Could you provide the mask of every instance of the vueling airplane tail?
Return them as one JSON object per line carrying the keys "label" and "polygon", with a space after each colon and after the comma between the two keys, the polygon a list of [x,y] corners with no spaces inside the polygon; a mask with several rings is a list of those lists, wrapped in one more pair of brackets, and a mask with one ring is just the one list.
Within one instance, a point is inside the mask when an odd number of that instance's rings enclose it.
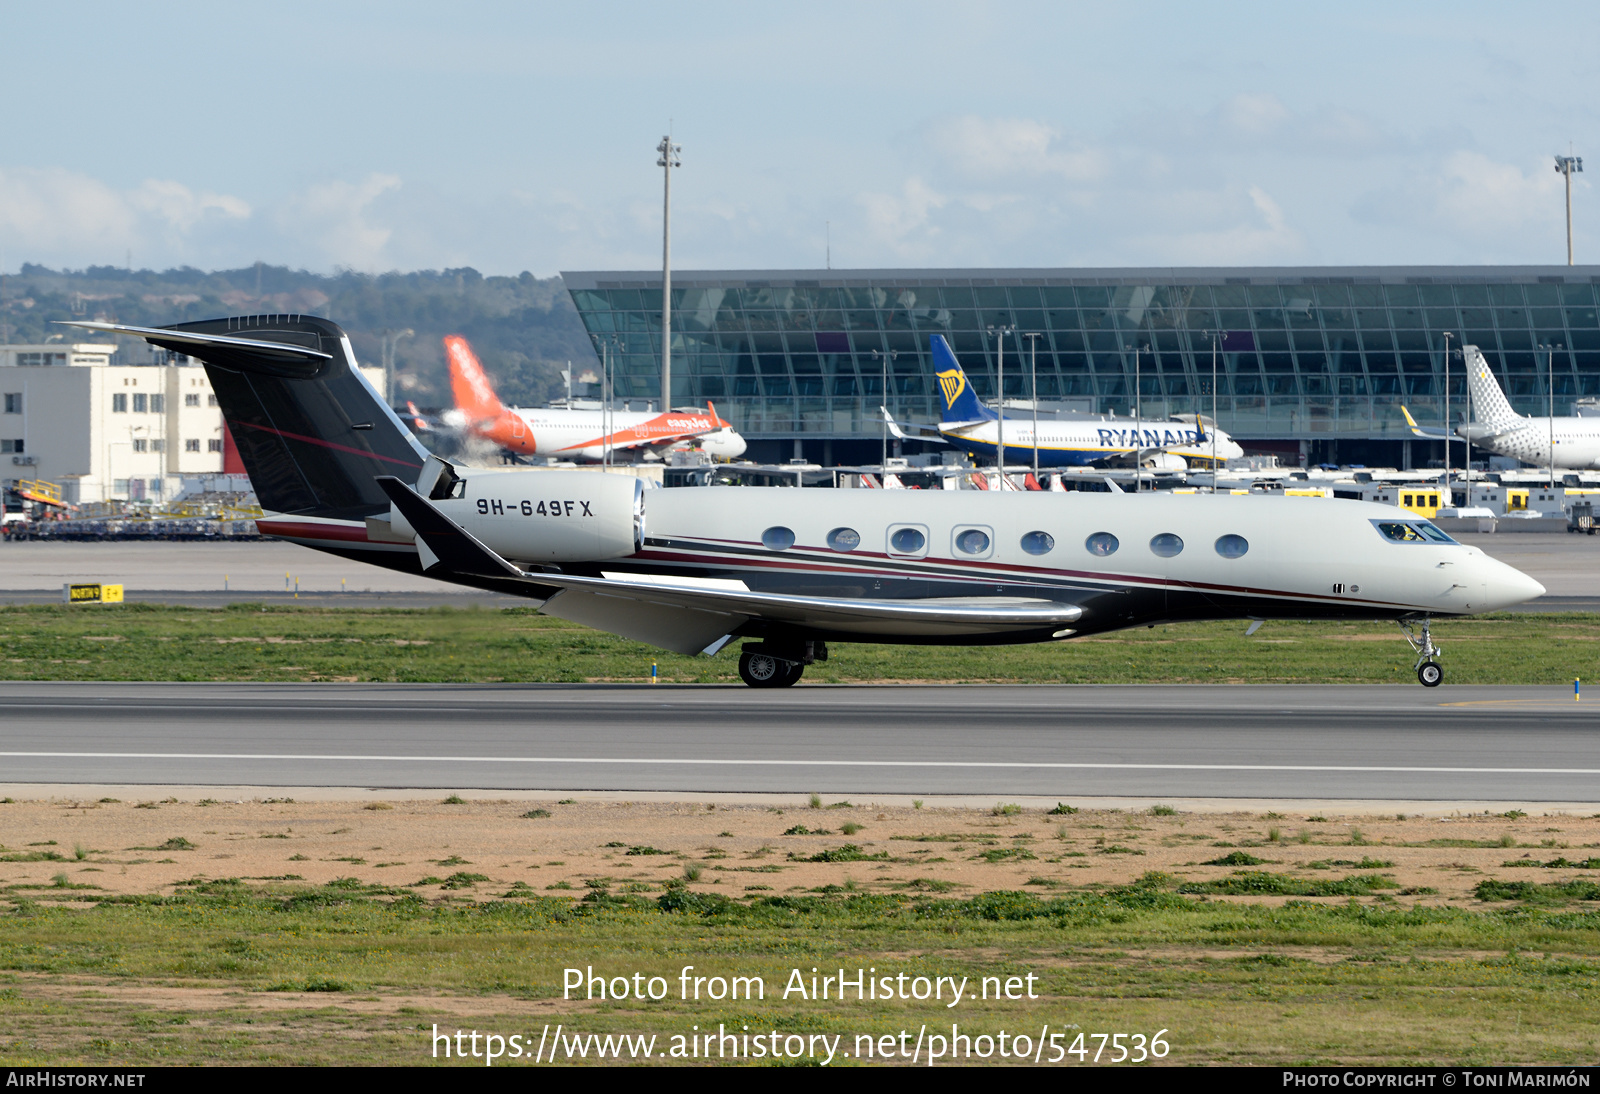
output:
{"label": "vueling airplane tail", "polygon": [[1487,361],[1476,345],[1465,345],[1463,349],[1472,399],[1474,416],[1478,422],[1492,430],[1505,428],[1522,421],[1522,416],[1515,413],[1489,368]]}
{"label": "vueling airplane tail", "polygon": [[943,422],[967,422],[997,419],[997,414],[982,404],[971,387],[951,348],[943,336],[935,334],[931,336],[931,346],[935,371],[944,405]]}
{"label": "vueling airplane tail", "polygon": [[505,408],[493,390],[477,358],[464,338],[452,335],[444,338],[443,343],[447,353],[453,395],[457,408],[465,413],[469,423],[474,424],[498,418]]}
{"label": "vueling airplane tail", "polygon": [[262,508],[284,514],[352,520],[388,511],[390,501],[374,478],[388,474],[414,483],[428,455],[360,373],[347,337],[339,326],[324,318],[296,315],[266,315],[208,320],[157,328],[83,322],[70,325],[134,335],[164,349],[201,360]]}

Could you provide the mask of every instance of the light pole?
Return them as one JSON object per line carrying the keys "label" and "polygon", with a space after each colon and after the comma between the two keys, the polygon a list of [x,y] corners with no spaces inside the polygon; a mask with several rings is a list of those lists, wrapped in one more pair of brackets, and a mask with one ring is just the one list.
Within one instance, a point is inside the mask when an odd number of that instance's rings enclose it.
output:
{"label": "light pole", "polygon": [[1555,156],[1555,171],[1565,176],[1567,232],[1567,243],[1568,265],[1574,265],[1572,218],[1572,175],[1583,171],[1581,157],[1569,156]]}
{"label": "light pole", "polygon": [[[1449,344],[1454,334],[1446,331],[1442,336],[1444,343],[1444,370],[1443,411],[1445,438],[1444,466],[1441,482],[1441,493],[1446,495],[1446,500],[1453,500],[1448,497],[1451,455],[1451,427],[1449,411]],[[1470,487],[1468,504],[1470,507]]]}
{"label": "light pole", "polygon": [[669,134],[663,137],[657,148],[659,155],[657,165],[664,169],[664,205],[662,309],[662,365],[661,410],[665,412],[671,408],[671,299],[670,232],[670,190],[671,170],[681,165],[679,157],[681,146],[673,143]]}
{"label": "light pole", "polygon": [[882,363],[882,380],[880,393],[884,404],[880,407],[882,447],[880,471],[886,474],[888,442],[888,414],[887,407],[889,386],[890,364],[898,355],[898,351],[894,350],[881,351],[876,349],[871,352],[874,359],[880,359]]}
{"label": "light pole", "polygon": [[1005,336],[1015,330],[1014,325],[988,325],[986,329],[997,338],[997,401],[998,425],[997,449],[1002,490],[1006,481],[1005,471],[1004,400],[1003,373],[1003,349]]}
{"label": "light pole", "polygon": [[1032,447],[1033,455],[1033,472],[1036,484],[1040,471],[1039,464],[1040,458],[1039,451],[1040,443],[1038,429],[1038,400],[1036,362],[1037,354],[1037,341],[1041,336],[1041,332],[1029,332],[1023,335],[1030,343],[1030,379],[1033,415]]}
{"label": "light pole", "polygon": [[1217,471],[1217,441],[1216,434],[1217,428],[1218,398],[1217,385],[1219,348],[1223,332],[1216,330],[1208,330],[1202,335],[1210,340],[1212,348],[1211,391],[1213,407],[1213,424],[1211,432],[1212,450],[1212,476],[1211,493],[1216,493]]}
{"label": "light pole", "polygon": [[602,368],[601,388],[602,402],[602,467],[608,470],[611,465],[612,441],[612,373],[610,358],[615,352],[626,351],[626,345],[615,333],[603,338],[599,335],[592,336],[601,358]]}
{"label": "light pole", "polygon": [[392,406],[394,402],[394,372],[397,344],[401,339],[414,336],[414,331],[408,328],[399,331],[387,329],[382,333],[381,350],[381,361],[386,383],[385,398]]}
{"label": "light pole", "polygon": [[1559,344],[1538,343],[1538,348],[1545,351],[1547,355],[1547,375],[1549,418],[1549,484],[1553,494],[1555,481],[1554,398],[1553,367],[1553,354]]}

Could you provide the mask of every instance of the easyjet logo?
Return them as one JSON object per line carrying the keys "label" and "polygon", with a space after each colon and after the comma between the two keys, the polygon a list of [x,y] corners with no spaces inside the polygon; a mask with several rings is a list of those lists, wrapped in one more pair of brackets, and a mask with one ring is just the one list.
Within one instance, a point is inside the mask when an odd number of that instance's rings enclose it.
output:
{"label": "easyjet logo", "polygon": [[966,383],[964,375],[961,370],[957,369],[936,374],[947,403],[953,404],[965,389]]}
{"label": "easyjet logo", "polygon": [[708,420],[701,418],[682,419],[676,418],[667,418],[664,423],[675,429],[711,429],[711,424]]}

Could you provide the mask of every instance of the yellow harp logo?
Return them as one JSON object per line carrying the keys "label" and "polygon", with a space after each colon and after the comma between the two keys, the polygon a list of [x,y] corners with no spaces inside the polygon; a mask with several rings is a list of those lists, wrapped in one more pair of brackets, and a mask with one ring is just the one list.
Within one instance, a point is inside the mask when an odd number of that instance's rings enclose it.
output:
{"label": "yellow harp logo", "polygon": [[966,385],[964,374],[961,370],[957,369],[944,372],[936,373],[947,405],[953,405],[956,400],[962,393]]}

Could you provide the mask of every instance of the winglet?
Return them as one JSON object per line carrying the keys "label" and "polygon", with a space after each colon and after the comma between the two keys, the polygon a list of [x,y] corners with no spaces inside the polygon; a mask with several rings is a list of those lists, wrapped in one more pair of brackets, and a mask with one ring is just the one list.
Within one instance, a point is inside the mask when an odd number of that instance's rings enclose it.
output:
{"label": "winglet", "polygon": [[425,573],[441,566],[451,574],[501,579],[528,580],[531,576],[508,562],[466,531],[400,479],[392,476],[377,476],[376,482],[417,533],[419,552]]}
{"label": "winglet", "polygon": [[905,434],[890,415],[886,407],[880,405],[880,409],[889,432],[895,438],[903,441],[907,439]]}

